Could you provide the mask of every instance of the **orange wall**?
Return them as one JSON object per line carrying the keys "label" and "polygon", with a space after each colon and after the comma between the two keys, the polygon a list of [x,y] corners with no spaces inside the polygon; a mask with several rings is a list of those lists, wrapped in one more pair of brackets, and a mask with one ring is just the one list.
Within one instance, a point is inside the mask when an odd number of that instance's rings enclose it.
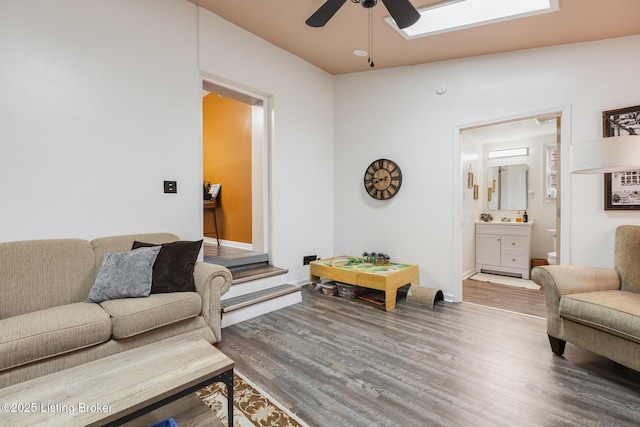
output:
{"label": "orange wall", "polygon": [[215,94],[209,94],[203,98],[203,181],[208,181],[212,184],[221,184],[221,189],[217,200],[219,206],[216,211],[220,239],[246,243],[252,243],[252,190],[251,186],[252,110],[250,105],[227,98],[223,98]]}

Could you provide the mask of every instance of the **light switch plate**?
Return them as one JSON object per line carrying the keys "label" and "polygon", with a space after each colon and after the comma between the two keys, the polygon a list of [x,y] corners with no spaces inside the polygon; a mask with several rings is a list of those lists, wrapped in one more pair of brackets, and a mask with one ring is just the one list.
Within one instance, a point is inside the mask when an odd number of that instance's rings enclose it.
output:
{"label": "light switch plate", "polygon": [[175,181],[164,181],[164,193],[177,193],[177,182]]}

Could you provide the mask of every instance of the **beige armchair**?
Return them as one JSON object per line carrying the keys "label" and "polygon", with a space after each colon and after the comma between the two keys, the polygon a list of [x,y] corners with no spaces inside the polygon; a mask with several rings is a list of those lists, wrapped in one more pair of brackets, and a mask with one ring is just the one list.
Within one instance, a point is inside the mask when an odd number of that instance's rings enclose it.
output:
{"label": "beige armchair", "polygon": [[532,270],[532,279],[544,289],[547,308],[547,329],[552,351],[557,355],[562,355],[568,342],[596,353],[635,370],[640,370],[640,226],[620,226],[616,230],[613,268],[560,265],[537,267]]}

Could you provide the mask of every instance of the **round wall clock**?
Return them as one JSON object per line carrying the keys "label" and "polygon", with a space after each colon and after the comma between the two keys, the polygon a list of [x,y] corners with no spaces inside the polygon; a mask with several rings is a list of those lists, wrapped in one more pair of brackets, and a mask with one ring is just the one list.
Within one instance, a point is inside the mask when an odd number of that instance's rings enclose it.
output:
{"label": "round wall clock", "polygon": [[367,192],[372,198],[380,200],[386,200],[395,196],[399,190],[402,183],[402,174],[398,165],[393,161],[386,159],[380,159],[371,163],[364,173],[364,185]]}

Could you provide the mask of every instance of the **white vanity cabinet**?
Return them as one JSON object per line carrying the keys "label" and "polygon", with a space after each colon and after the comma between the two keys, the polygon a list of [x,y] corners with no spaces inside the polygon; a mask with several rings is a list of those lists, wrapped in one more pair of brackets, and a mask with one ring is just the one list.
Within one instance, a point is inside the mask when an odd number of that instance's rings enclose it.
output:
{"label": "white vanity cabinet", "polygon": [[476,272],[495,273],[502,273],[514,276],[519,276],[524,279],[530,279],[531,233],[533,222],[519,223],[487,222],[489,223],[477,223],[475,235],[476,239]]}

